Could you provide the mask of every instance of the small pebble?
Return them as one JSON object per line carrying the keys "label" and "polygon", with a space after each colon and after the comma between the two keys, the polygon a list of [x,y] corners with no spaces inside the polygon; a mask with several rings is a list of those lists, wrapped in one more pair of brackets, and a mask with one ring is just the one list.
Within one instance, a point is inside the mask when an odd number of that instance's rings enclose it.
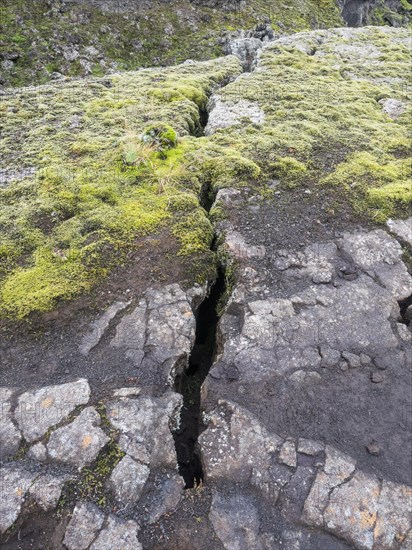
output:
{"label": "small pebble", "polygon": [[372,441],[372,442],[368,444],[366,448],[369,454],[370,454],[374,456],[378,456],[381,454],[381,450],[379,446],[376,442],[377,441]]}
{"label": "small pebble", "polygon": [[383,382],[384,378],[382,374],[378,372],[373,372],[375,373],[372,373],[371,379],[373,383],[379,383]]}

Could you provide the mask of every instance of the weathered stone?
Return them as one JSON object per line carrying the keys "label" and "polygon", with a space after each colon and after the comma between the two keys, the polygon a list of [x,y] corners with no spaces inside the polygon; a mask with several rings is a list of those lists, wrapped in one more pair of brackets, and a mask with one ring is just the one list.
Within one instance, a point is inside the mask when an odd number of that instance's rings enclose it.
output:
{"label": "weathered stone", "polygon": [[0,532],[2,533],[8,529],[15,521],[19,516],[23,502],[31,484],[36,479],[37,475],[30,472],[15,463],[12,463],[0,469]]}
{"label": "weathered stone", "polygon": [[374,538],[373,531],[377,516],[377,507],[380,491],[380,483],[376,477],[367,475],[358,471],[351,480],[333,490],[330,496],[329,501],[324,513],[324,520],[326,528],[341,537],[349,541],[358,548],[371,550],[373,548]]}
{"label": "weathered stone", "polygon": [[288,439],[282,446],[280,450],[278,460],[282,463],[294,468],[297,466],[297,459],[295,441],[292,439]]}
{"label": "weathered stone", "polygon": [[386,98],[379,101],[382,106],[383,112],[392,119],[395,120],[405,112],[406,106],[403,102],[394,98]]}
{"label": "weathered stone", "polygon": [[377,508],[377,512],[376,523],[374,529],[374,537],[375,543],[373,547],[374,550],[383,550],[397,548],[397,544],[401,541],[408,538],[408,531],[411,535],[412,521],[412,488],[405,485],[397,484],[383,480]]}
{"label": "weathered stone", "polygon": [[129,387],[125,388],[122,388],[114,390],[113,395],[113,397],[125,397],[138,396],[141,392],[141,388],[135,387]]}
{"label": "weathered stone", "polygon": [[89,332],[83,336],[79,349],[81,354],[86,355],[98,344],[109,326],[110,322],[117,314],[128,306],[130,302],[120,302],[120,301],[112,304],[98,319],[94,321]]}
{"label": "weathered stone", "polygon": [[48,474],[39,476],[29,490],[30,494],[43,510],[48,511],[55,508],[60,498],[64,483],[70,479],[70,476],[55,476]]}
{"label": "weathered stone", "polygon": [[247,118],[251,122],[258,124],[264,123],[264,114],[257,102],[242,99],[238,101],[226,101],[215,95],[210,102],[209,120],[205,130],[205,135],[213,135],[217,130],[227,128],[241,123],[243,118]]}
{"label": "weathered stone", "polygon": [[50,427],[54,426],[66,418],[77,406],[85,404],[89,401],[90,395],[90,388],[86,379],[80,379],[75,382],[60,385],[44,387],[38,390],[30,391],[22,394],[18,400],[18,407],[14,414],[20,428],[26,440],[30,442],[42,437]]}
{"label": "weathered stone", "polygon": [[260,523],[258,511],[251,498],[241,495],[225,495],[215,492],[213,498],[209,517],[214,529],[224,548],[228,550],[241,550],[246,549],[263,550],[263,546],[259,538],[259,527]]}
{"label": "weathered stone", "polygon": [[366,448],[369,454],[373,455],[374,456],[379,456],[381,452],[381,450],[378,444],[374,441],[373,441],[369,443]]}
{"label": "weathered stone", "polygon": [[98,426],[100,423],[100,416],[93,407],[86,407],[73,422],[68,425],[58,429],[51,434],[47,447],[48,455],[53,459],[76,466],[79,469],[94,461],[100,451],[106,444],[109,440],[108,436]]}
{"label": "weathered stone", "polygon": [[152,487],[151,487],[149,495],[145,498],[144,505],[146,511],[147,509],[147,523],[152,524],[160,520],[163,515],[176,509],[183,493],[184,485],[182,477],[178,473],[168,471],[157,476]]}
{"label": "weathered stone", "polygon": [[333,349],[323,344],[320,348],[320,353],[322,358],[321,365],[325,367],[332,367],[337,366],[340,360],[341,356],[340,351]]}
{"label": "weathered stone", "polygon": [[313,526],[322,527],[324,522],[323,516],[323,512],[328,503],[330,491],[337,486],[342,484],[355,471],[355,461],[350,457],[327,445],[326,448],[326,461],[323,471],[318,472],[317,476],[307,499],[306,499],[302,515],[302,519],[308,524]]}
{"label": "weathered stone", "polygon": [[233,256],[238,259],[242,259],[251,258],[255,257],[262,258],[266,255],[266,249],[262,244],[261,246],[249,245],[247,244],[245,239],[242,234],[237,231],[232,230],[228,230],[226,234],[226,238],[225,243],[228,249]]}
{"label": "weathered stone", "polygon": [[360,356],[360,360],[362,365],[370,365],[372,361],[371,358],[371,357],[364,353],[361,353]]}
{"label": "weathered stone", "polygon": [[371,375],[371,379],[373,383],[382,383],[384,380],[384,375],[379,372],[373,372]]}
{"label": "weathered stone", "polygon": [[65,533],[64,541],[63,541],[68,550],[86,550],[95,539],[104,522],[104,515],[93,503],[78,502],[74,509],[72,517]]}
{"label": "weathered stone", "polygon": [[399,239],[408,244],[412,249],[412,217],[405,220],[393,220],[389,219],[387,222],[387,225],[391,232],[395,234]]}
{"label": "weathered stone", "polygon": [[367,233],[345,234],[342,240],[342,249],[351,256],[356,264],[360,266],[362,269],[378,279],[382,285],[386,287],[396,300],[400,300],[406,298],[411,294],[412,288],[412,279],[401,260],[402,254],[402,249],[398,242],[382,230],[377,230]]}
{"label": "weathered stone", "polygon": [[107,405],[107,413],[112,425],[122,434],[119,440],[120,448],[134,459],[148,464],[152,467],[168,466],[174,468],[176,464],[176,457],[173,437],[170,431],[176,421],[176,417],[181,405],[182,397],[174,392],[159,398],[155,398],[140,396],[135,399],[129,398],[123,398],[111,401]]}
{"label": "weathered stone", "polygon": [[13,394],[13,390],[6,388],[0,388],[0,408],[1,406],[0,415],[0,458],[3,459],[10,456],[13,456],[19,447],[22,435],[13,422],[12,417],[10,400]]}
{"label": "weathered stone", "polygon": [[110,477],[109,485],[114,492],[116,498],[124,504],[129,504],[138,501],[141,495],[147,479],[150,473],[150,469],[144,464],[138,463],[129,456],[127,454],[115,467]]}
{"label": "weathered stone", "polygon": [[233,403],[222,401],[214,411],[208,415],[209,423],[209,428],[199,436],[199,440],[206,477],[211,480],[228,479],[238,482],[246,481],[250,478],[252,470],[257,477],[264,475],[268,470],[275,452],[280,446],[282,442],[281,438],[275,434],[268,432],[251,413]]}
{"label": "weathered stone", "polygon": [[47,460],[47,450],[44,444],[40,442],[35,444],[29,449],[28,453],[28,457],[34,460],[41,461],[41,462]]}
{"label": "weathered stone", "polygon": [[176,284],[172,284],[160,289],[149,289],[136,308],[131,313],[124,316],[117,327],[115,336],[111,342],[112,346],[124,349],[126,355],[138,368],[141,364],[147,348],[154,350],[161,354],[162,358],[160,362],[165,363],[167,359],[175,361],[184,354],[189,354],[195,335],[195,320],[191,303],[197,294],[202,291],[202,286],[186,293]]}
{"label": "weathered stone", "polygon": [[361,366],[361,360],[359,356],[355,354],[346,351],[342,351],[342,356],[347,362],[351,368],[356,368]]}
{"label": "weathered stone", "polygon": [[112,550],[116,549],[127,550],[141,550],[142,547],[137,537],[138,527],[136,523],[131,520],[123,522],[114,516],[109,516],[106,527],[102,530],[97,538],[90,547],[90,550]]}
{"label": "weathered stone", "polygon": [[325,450],[325,445],[321,442],[304,439],[300,438],[298,444],[298,452],[309,455],[315,455]]}

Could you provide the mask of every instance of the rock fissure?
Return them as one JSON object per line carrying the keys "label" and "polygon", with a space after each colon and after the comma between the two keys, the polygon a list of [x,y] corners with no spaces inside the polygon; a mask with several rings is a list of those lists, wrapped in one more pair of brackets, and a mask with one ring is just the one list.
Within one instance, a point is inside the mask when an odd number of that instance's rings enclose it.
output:
{"label": "rock fissure", "polygon": [[180,424],[174,435],[179,471],[185,482],[186,489],[199,485],[203,480],[203,470],[197,446],[197,440],[201,430],[202,421],[201,414],[201,387],[214,361],[217,347],[217,326],[219,318],[217,308],[225,289],[225,272],[221,265],[218,270],[218,276],[208,295],[198,308],[196,318],[196,331],[195,342],[190,354],[186,368],[175,377],[175,390],[183,395],[183,403],[180,415]]}

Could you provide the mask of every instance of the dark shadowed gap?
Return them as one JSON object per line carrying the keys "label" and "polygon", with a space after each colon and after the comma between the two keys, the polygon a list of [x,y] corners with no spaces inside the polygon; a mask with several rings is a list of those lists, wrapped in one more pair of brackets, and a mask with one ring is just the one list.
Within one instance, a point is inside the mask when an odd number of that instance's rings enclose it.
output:
{"label": "dark shadowed gap", "polygon": [[206,106],[203,108],[199,108],[199,124],[195,132],[194,133],[194,137],[200,137],[205,136],[204,131],[208,123],[209,117],[209,111],[208,111]]}
{"label": "dark shadowed gap", "polygon": [[183,404],[179,429],[174,435],[179,471],[185,482],[185,489],[193,488],[203,480],[203,472],[201,462],[196,447],[201,421],[201,387],[213,363],[216,352],[216,340],[218,319],[217,308],[219,301],[225,290],[225,274],[221,268],[207,298],[203,301],[198,310],[196,320],[196,334],[195,343],[191,352],[187,368],[175,378],[175,390],[183,395]]}
{"label": "dark shadowed gap", "polygon": [[407,298],[398,302],[399,304],[400,309],[401,321],[400,322],[407,325],[410,325],[411,321],[411,314],[407,311],[410,306],[412,306],[412,295]]}

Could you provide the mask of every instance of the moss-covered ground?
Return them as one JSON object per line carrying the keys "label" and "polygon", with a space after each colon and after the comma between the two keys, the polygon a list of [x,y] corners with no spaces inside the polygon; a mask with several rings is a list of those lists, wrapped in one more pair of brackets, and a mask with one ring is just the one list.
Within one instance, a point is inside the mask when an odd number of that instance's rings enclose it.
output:
{"label": "moss-covered ground", "polygon": [[[164,69],[150,69],[88,80],[71,81],[11,91],[1,96],[0,111],[3,126],[0,153],[7,171],[7,182],[0,190],[0,314],[23,319],[33,312],[46,311],[92,287],[118,265],[138,237],[167,226],[180,244],[180,253],[200,266],[195,277],[205,279],[213,234],[212,224],[199,202],[204,188],[254,186],[270,201],[268,182],[276,179],[283,188],[306,189],[317,185],[340,186],[358,213],[379,223],[389,216],[408,212],[411,205],[410,122],[409,35],[406,29],[368,28],[359,30],[318,31],[284,38],[264,48],[257,71],[242,75],[219,91],[223,100],[236,104],[241,99],[257,103],[265,116],[260,125],[245,118],[229,128],[201,137],[200,114],[205,109],[207,98],[220,85],[242,74],[239,62],[233,57]],[[383,111],[381,101],[389,98],[401,101],[403,113],[394,120]]]}
{"label": "moss-covered ground", "polygon": [[134,70],[141,67],[162,66],[180,63],[187,59],[206,60],[222,55],[226,35],[241,29],[252,29],[261,21],[270,21],[275,31],[292,32],[310,28],[324,28],[343,24],[334,0],[292,0],[282,3],[275,0],[250,0],[244,7],[230,11],[195,5],[186,0],[174,0],[167,2],[133,3],[133,9],[118,11],[114,0],[112,10],[105,12],[86,2],[66,2],[39,0],[2,0],[0,8],[0,51],[8,61],[1,67],[5,85],[18,86],[47,82],[54,71],[70,76],[90,74],[102,75],[112,70]]}

